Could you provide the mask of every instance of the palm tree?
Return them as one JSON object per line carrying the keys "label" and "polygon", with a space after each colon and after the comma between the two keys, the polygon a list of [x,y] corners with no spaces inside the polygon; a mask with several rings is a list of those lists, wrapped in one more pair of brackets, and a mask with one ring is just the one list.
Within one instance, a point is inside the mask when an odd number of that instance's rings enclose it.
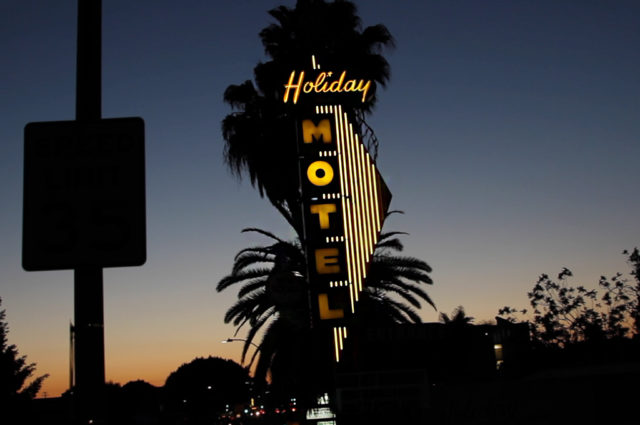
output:
{"label": "palm tree", "polygon": [[[305,388],[312,382],[322,388],[330,374],[320,367],[309,371],[308,364],[321,365],[325,363],[329,343],[319,347],[314,344],[315,339],[310,329],[310,314],[307,291],[305,256],[300,241],[286,241],[264,230],[251,228],[242,231],[259,233],[274,241],[269,245],[252,247],[241,250],[236,256],[231,274],[225,277],[218,283],[217,290],[221,291],[233,285],[240,285],[237,302],[228,309],[224,319],[226,323],[232,323],[237,327],[236,335],[245,324],[249,325],[242,354],[242,363],[258,334],[263,331],[262,338],[250,360],[249,366],[257,360],[255,378],[262,381],[270,372],[273,386],[308,392],[308,398],[312,398],[317,388]],[[433,283],[429,275],[431,269],[425,262],[417,258],[395,255],[404,248],[398,237],[402,232],[388,232],[381,235],[371,262],[368,276],[358,305],[357,320],[369,324],[420,323],[421,319],[418,313],[423,301],[435,308],[434,303],[422,286]],[[313,356],[325,361],[313,362]]]}
{"label": "palm tree", "polygon": [[465,326],[470,324],[474,321],[474,317],[467,316],[465,310],[463,306],[457,306],[453,311],[450,318],[446,313],[440,313],[440,321],[445,324],[450,325]]}
{"label": "palm tree", "polygon": [[363,133],[373,134],[364,121],[364,115],[372,110],[376,102],[375,83],[384,86],[390,77],[390,66],[381,53],[382,49],[393,45],[392,37],[384,25],[369,26],[363,29],[354,4],[349,1],[298,0],[294,8],[281,6],[268,12],[277,21],[260,31],[260,37],[270,60],[258,63],[254,69],[254,81],[248,80],[238,85],[230,85],[225,91],[223,100],[235,110],[225,117],[222,123],[222,130],[225,141],[225,161],[233,173],[240,177],[248,177],[252,185],[258,189],[261,196],[266,196],[296,231],[298,235],[302,235],[302,224],[297,187],[298,181],[296,139],[292,106],[281,101],[284,91],[284,83],[293,69],[306,69],[313,53],[325,63],[337,69],[348,69],[352,77],[370,80],[375,82],[365,103],[344,106],[352,107],[359,118]]}

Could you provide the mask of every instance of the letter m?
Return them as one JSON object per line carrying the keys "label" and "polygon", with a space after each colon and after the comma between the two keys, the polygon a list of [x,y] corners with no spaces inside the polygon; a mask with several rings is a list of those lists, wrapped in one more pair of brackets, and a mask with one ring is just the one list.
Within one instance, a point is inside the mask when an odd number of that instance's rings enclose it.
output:
{"label": "letter m", "polygon": [[325,143],[331,143],[332,141],[331,127],[329,119],[321,119],[317,126],[311,119],[306,119],[302,121],[303,142],[306,144],[311,143],[315,140],[318,141],[322,140]]}

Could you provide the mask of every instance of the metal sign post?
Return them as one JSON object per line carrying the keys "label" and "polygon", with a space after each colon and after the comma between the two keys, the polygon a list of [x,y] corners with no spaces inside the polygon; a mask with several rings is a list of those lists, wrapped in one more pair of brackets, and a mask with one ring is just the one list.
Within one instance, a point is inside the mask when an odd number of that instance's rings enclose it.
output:
{"label": "metal sign post", "polygon": [[25,128],[22,264],[26,271],[74,269],[74,315],[73,340],[74,424],[100,424],[106,421],[105,396],[104,316],[103,299],[103,267],[141,266],[146,260],[146,227],[144,137],[144,121],[138,117],[101,119],[101,0],[78,0],[76,120],[28,123]]}
{"label": "metal sign post", "polygon": [[[102,267],[83,267],[74,269],[74,309],[75,331],[75,399],[74,420],[76,424],[105,423],[104,394],[105,377],[104,354],[103,274]],[[76,100],[76,121],[97,121],[101,119],[101,56],[102,0],[78,0]]]}

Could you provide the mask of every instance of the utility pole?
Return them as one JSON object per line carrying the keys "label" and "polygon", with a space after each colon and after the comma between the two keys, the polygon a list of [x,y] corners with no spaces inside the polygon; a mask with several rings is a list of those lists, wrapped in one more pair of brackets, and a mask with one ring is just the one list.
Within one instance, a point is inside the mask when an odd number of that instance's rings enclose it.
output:
{"label": "utility pole", "polygon": [[[104,395],[105,380],[104,349],[103,278],[103,271],[101,267],[86,266],[74,268],[74,326],[75,345],[74,350],[75,366],[74,423],[79,424],[99,424],[105,422]],[[102,0],[78,0],[76,95],[76,122],[100,121],[101,117],[101,54]]]}

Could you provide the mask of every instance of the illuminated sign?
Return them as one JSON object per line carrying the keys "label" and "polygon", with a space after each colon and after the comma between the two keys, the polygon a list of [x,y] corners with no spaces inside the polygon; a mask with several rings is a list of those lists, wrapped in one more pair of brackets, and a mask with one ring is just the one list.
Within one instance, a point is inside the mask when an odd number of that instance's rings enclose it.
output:
{"label": "illuminated sign", "polygon": [[[347,93],[356,93],[361,94],[360,101],[364,104],[372,84],[371,80],[347,78],[347,71],[345,70],[338,74],[330,71],[319,71],[315,77],[308,78],[304,71],[298,72],[294,70],[290,75],[288,81],[284,86],[285,90],[282,102],[287,103],[291,97],[292,104],[297,104],[301,93],[306,94]],[[319,70],[320,66],[316,64],[315,57],[312,55],[313,70]]]}
{"label": "illuminated sign", "polygon": [[[313,70],[308,73],[292,71],[285,87],[283,102],[297,104],[301,94],[317,94],[315,105],[301,101],[297,113],[298,150],[301,184],[305,247],[308,265],[312,307],[316,323],[332,326],[336,362],[339,360],[349,321],[356,312],[359,299],[364,287],[369,267],[391,196],[374,163],[360,139],[359,126],[352,117],[350,110],[339,103],[333,103],[335,99],[345,100],[343,93],[355,93],[360,95],[360,101],[364,103],[371,85],[371,80],[348,79],[346,70],[336,74],[322,71],[312,55]],[[316,75],[308,80],[307,75]]]}
{"label": "illuminated sign", "polygon": [[297,125],[300,174],[303,201],[305,241],[314,314],[316,322],[329,324],[333,329],[336,361],[338,360],[347,334],[346,326],[355,313],[382,225],[390,200],[390,194],[375,165],[360,139],[359,128],[350,115],[341,105],[317,105],[300,110]]}
{"label": "illuminated sign", "polygon": [[333,72],[320,72],[314,80],[305,80],[305,71],[299,73],[297,81],[295,79],[296,75],[296,71],[292,71],[287,84],[285,84],[285,93],[282,101],[287,104],[291,90],[293,90],[292,102],[296,104],[301,92],[306,94],[311,93],[344,93],[355,92],[362,93],[361,98],[361,102],[365,102],[369,90],[371,86],[371,80],[346,79],[346,71],[342,71],[338,79],[332,80]]}

